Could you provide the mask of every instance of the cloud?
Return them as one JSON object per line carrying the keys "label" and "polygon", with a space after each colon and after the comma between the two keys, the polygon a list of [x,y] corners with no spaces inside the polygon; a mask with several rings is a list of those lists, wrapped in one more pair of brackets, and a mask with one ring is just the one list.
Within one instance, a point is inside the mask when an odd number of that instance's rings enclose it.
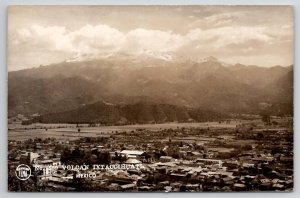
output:
{"label": "cloud", "polygon": [[94,53],[102,51],[111,52],[117,51],[122,47],[125,42],[125,35],[121,32],[118,30],[107,25],[99,25],[95,26],[87,25],[80,29],[73,32],[70,32],[67,36],[73,51],[77,52],[90,53]]}
{"label": "cloud", "polygon": [[160,6],[126,7],[111,6],[85,7],[77,6],[67,7],[61,6],[48,8],[39,6],[26,6],[24,7],[15,7],[9,10],[8,16],[9,20],[8,29],[8,70],[16,70],[22,68],[27,68],[59,62],[76,57],[88,58],[107,57],[116,53],[129,53],[134,55],[151,54],[156,56],[168,54],[174,57],[193,59],[203,58],[205,56],[215,56],[219,58],[236,57],[236,63],[244,58],[245,62],[255,62],[259,65],[267,64],[263,58],[254,58],[256,56],[274,57],[267,60],[275,65],[280,63],[291,64],[293,51],[293,11],[292,6]]}
{"label": "cloud", "polygon": [[184,36],[178,35],[180,34],[175,34],[170,31],[151,30],[138,28],[140,29],[130,30],[126,35],[126,42],[123,50],[128,50],[134,52],[142,53],[143,51],[164,52],[170,52],[175,51],[179,48],[185,44]]}
{"label": "cloud", "polygon": [[241,26],[243,27],[238,26],[238,27],[231,26],[229,27],[224,27],[205,30],[198,28],[192,30],[187,34],[187,38],[190,39],[190,43],[197,43],[198,49],[202,44],[205,48],[209,45],[211,49],[219,49],[225,47],[229,45],[239,45],[245,43],[249,41],[257,41],[261,42],[266,43],[274,39],[265,33],[266,28],[262,27],[253,27]]}
{"label": "cloud", "polygon": [[34,25],[29,28],[24,28],[17,31],[17,36],[12,45],[18,45],[31,50],[39,50],[58,51],[64,53],[73,53],[74,55],[83,54],[95,54],[104,53],[123,52],[135,54],[140,54],[145,51],[160,52],[172,52],[183,46],[185,43],[185,37],[181,35],[172,33],[172,31],[165,31],[139,28],[131,30],[126,33],[121,32],[117,29],[103,24],[93,26],[88,24],[78,30],[68,31],[65,27],[49,26],[42,26]]}
{"label": "cloud", "polygon": [[214,48],[220,48],[232,44],[241,44],[253,40],[264,42],[269,42],[274,38],[266,33],[266,28],[262,27],[246,27],[248,26],[236,27],[232,26],[228,27],[222,27],[204,30],[200,28],[196,28],[191,30],[185,35],[176,34],[171,31],[165,31],[139,28],[131,30],[126,33],[124,33],[115,28],[105,25],[97,25],[95,26],[87,25],[75,31],[67,31],[65,27],[52,26],[48,27],[34,25],[26,29],[21,29],[17,31],[18,35],[15,44],[22,45],[30,45],[31,47],[48,49],[50,51],[56,51],[78,53],[83,53],[87,54],[91,53],[112,52],[124,51],[134,53],[142,53],[143,51],[164,52],[173,52],[184,46],[197,43],[197,46],[204,45],[209,45]]}
{"label": "cloud", "polygon": [[71,46],[69,40],[68,35],[66,35],[66,31],[65,27],[53,26],[44,27],[42,26],[34,25],[29,28],[24,28],[17,30],[17,37],[14,43],[15,44],[22,46],[22,45],[26,45],[31,47],[42,48],[46,48],[50,50],[71,50]]}
{"label": "cloud", "polygon": [[233,12],[229,13],[227,12],[225,13],[221,13],[215,14],[201,18],[198,19],[188,24],[188,27],[192,28],[196,27],[200,27],[203,29],[207,29],[221,27],[230,25],[239,20],[245,13],[241,12]]}
{"label": "cloud", "polygon": [[[101,54],[108,54],[122,52],[135,55],[150,54],[171,53],[180,55],[180,53],[197,57],[203,53],[213,55],[228,53],[240,55],[249,53],[253,54],[256,50],[255,46],[248,46],[248,43],[254,43],[265,46],[274,44],[283,38],[287,39],[291,39],[291,25],[286,25],[276,34],[276,28],[271,30],[265,27],[259,26],[226,26],[212,28],[208,29],[196,28],[191,29],[184,34],[178,34],[171,31],[140,28],[133,29],[126,32],[121,31],[118,29],[105,24],[87,25],[71,31],[64,27],[60,26],[44,26],[34,25],[28,28],[18,29],[12,43],[14,49],[25,49],[19,52],[19,57],[29,60],[35,53],[39,60],[38,64],[45,64],[53,60],[57,61],[57,54],[60,53],[59,58],[65,57],[61,61],[66,60],[72,57],[81,60],[85,57],[91,57],[96,58]],[[217,15],[206,20],[214,21],[224,15]],[[44,63],[41,57],[45,58]],[[239,56],[237,60],[242,60]]]}

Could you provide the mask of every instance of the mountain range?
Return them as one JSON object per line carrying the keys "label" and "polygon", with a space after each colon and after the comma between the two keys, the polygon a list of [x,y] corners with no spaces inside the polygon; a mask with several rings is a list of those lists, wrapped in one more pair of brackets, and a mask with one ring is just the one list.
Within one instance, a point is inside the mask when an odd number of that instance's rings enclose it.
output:
{"label": "mountain range", "polygon": [[91,122],[120,123],[125,122],[134,123],[194,120],[198,121],[222,117],[231,114],[260,114],[263,110],[275,115],[293,114],[293,66],[285,66],[261,67],[253,65],[231,64],[224,63],[213,57],[197,60],[187,60],[173,59],[169,56],[163,56],[159,58],[152,56],[142,57],[119,54],[88,60],[70,60],[55,64],[23,70],[8,72],[8,113],[9,117],[19,114],[29,115],[36,114],[41,115],[35,120],[42,122]]}

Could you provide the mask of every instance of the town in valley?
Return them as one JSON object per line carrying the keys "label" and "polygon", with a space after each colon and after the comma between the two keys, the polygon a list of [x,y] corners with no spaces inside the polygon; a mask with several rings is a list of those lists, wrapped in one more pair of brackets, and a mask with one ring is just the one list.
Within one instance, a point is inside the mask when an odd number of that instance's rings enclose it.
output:
{"label": "town in valley", "polygon": [[[190,192],[213,191],[223,192],[238,191],[291,191],[293,187],[293,125],[292,118],[287,116],[281,117],[271,116],[269,122],[263,120],[258,116],[249,116],[243,120],[222,120],[218,122],[194,123],[152,124],[144,128],[140,125],[121,128],[114,127],[101,131],[101,126],[84,124],[70,125],[59,124],[55,125],[17,125],[24,117],[20,116],[12,119],[9,131],[8,153],[9,165],[9,190],[14,191],[132,191]],[[25,164],[31,167],[32,172],[30,178],[25,181],[18,180],[15,176],[15,169],[20,164]],[[25,134],[33,137],[17,139],[12,133]],[[50,136],[55,133],[61,134],[58,136]]]}

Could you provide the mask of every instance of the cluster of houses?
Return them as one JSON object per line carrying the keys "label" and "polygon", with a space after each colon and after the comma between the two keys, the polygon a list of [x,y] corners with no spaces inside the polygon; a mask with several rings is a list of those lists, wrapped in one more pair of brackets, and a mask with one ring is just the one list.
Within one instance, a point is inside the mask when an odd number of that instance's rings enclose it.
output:
{"label": "cluster of houses", "polygon": [[[47,143],[35,141],[28,146],[26,150],[21,150],[19,142],[9,141],[9,165],[11,169],[19,164],[29,164],[33,170],[32,176],[40,191],[74,191],[78,190],[93,191],[164,191],[168,192],[185,191],[275,191],[291,191],[293,187],[293,142],[287,140],[293,135],[291,131],[281,132],[278,142],[273,141],[278,135],[278,130],[264,133],[263,140],[247,134],[242,135],[235,129],[225,129],[221,135],[220,130],[204,129],[178,129],[159,131],[139,130],[132,132],[115,133],[106,138],[101,144],[84,138],[78,140],[61,142],[54,139]],[[63,152],[66,148],[71,150],[78,149],[84,153],[96,153],[106,152],[110,154],[109,161],[102,169],[93,169],[92,163],[88,169],[66,169],[67,164],[62,162]],[[89,158],[95,158],[96,162],[100,162],[95,154]],[[276,151],[278,145],[285,149]],[[125,168],[130,164],[132,168]],[[120,166],[111,166],[119,163]],[[26,140],[22,145],[26,144]]]}

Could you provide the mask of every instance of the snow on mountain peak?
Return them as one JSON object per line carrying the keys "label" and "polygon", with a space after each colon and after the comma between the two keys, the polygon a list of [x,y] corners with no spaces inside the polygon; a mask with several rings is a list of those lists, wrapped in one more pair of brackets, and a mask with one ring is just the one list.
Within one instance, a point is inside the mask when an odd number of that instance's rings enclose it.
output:
{"label": "snow on mountain peak", "polygon": [[200,59],[200,62],[218,62],[218,59],[212,56],[208,56],[210,57],[207,57]]}

